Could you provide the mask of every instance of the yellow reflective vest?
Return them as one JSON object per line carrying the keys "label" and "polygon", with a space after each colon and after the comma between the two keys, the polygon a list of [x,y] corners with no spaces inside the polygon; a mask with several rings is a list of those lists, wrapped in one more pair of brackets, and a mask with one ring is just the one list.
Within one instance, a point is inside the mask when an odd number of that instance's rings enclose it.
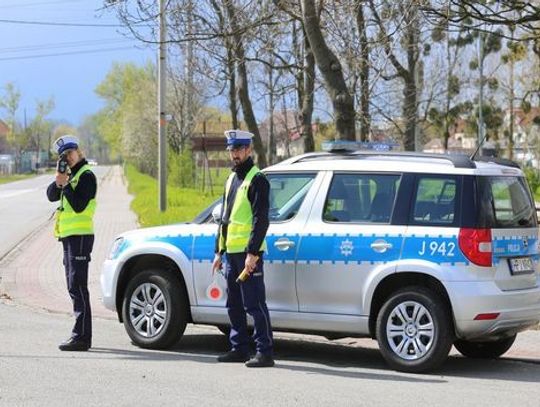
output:
{"label": "yellow reflective vest", "polygon": [[[224,250],[228,253],[238,253],[245,252],[249,242],[252,226],[253,215],[250,202],[248,198],[248,192],[251,182],[255,175],[261,171],[254,165],[246,176],[236,193],[235,199],[231,211],[227,228],[227,235],[225,240],[222,233],[222,229],[220,228],[219,248],[220,252]],[[223,214],[227,214],[227,203],[230,190],[235,173],[232,173],[227,180],[225,190]],[[264,240],[259,251],[266,251],[266,243]]]}
{"label": "yellow reflective vest", "polygon": [[[76,213],[69,203],[65,196],[62,193],[60,207],[56,213],[56,219],[54,235],[58,238],[62,238],[75,235],[90,235],[94,234],[93,223],[93,217],[95,212],[96,204],[95,198],[91,199],[85,209],[81,213]],[[86,164],[81,167],[78,172],[74,175],[70,181],[72,188],[75,189],[79,181],[80,176],[87,171],[91,171],[90,166]]]}

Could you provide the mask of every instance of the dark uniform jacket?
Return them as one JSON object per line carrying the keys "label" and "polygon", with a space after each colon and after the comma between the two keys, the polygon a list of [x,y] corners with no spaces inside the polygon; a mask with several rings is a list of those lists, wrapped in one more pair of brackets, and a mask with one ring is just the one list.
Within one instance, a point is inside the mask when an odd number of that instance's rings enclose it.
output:
{"label": "dark uniform jacket", "polygon": [[[76,213],[82,212],[86,207],[91,199],[96,197],[97,183],[95,175],[91,171],[87,171],[81,175],[75,189],[69,184],[63,189],[63,193],[71,206]],[[52,202],[60,200],[62,189],[57,186],[55,180],[47,187],[47,198]],[[89,163],[84,158],[72,168],[70,179],[84,165]]]}

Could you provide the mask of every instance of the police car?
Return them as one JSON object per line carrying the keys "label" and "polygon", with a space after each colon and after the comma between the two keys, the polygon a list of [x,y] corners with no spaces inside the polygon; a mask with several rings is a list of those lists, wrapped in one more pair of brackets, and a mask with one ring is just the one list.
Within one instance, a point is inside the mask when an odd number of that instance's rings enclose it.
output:
{"label": "police car", "polygon": [[[274,330],[325,335],[329,338],[346,337],[376,337],[383,356],[392,368],[408,372],[431,371],[443,364],[453,344],[464,356],[475,358],[497,358],[509,350],[519,332],[538,324],[540,320],[539,228],[533,200],[522,171],[512,162],[491,158],[472,159],[462,155],[433,155],[376,151],[369,152],[341,150],[300,155],[265,169],[271,187],[270,220],[264,266],[267,301]],[[124,233],[115,240],[101,276],[104,305],[117,313],[133,343],[144,348],[168,348],[182,337],[187,323],[215,325],[226,332],[227,323],[225,279],[220,275],[213,275],[211,269],[220,203],[216,202],[191,223],[143,229]]]}

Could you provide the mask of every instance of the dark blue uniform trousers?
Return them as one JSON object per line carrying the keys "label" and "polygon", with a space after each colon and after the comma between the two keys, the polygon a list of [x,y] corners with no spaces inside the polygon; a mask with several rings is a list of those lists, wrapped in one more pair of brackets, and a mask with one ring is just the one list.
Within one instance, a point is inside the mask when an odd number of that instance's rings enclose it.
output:
{"label": "dark blue uniform trousers", "polygon": [[273,352],[273,338],[269,314],[266,303],[263,273],[263,262],[261,257],[254,271],[245,282],[236,283],[236,279],[244,267],[246,253],[226,253],[227,304],[226,304],[231,324],[230,339],[232,350],[237,350],[249,354],[249,339],[247,325],[246,312],[254,319],[254,331],[253,338],[255,342],[257,352],[271,356]]}
{"label": "dark blue uniform trousers", "polygon": [[63,260],[68,291],[73,303],[73,309],[76,320],[71,335],[73,339],[91,343],[92,331],[91,311],[88,287],[88,267],[90,260],[90,255],[93,247],[94,239],[94,235],[81,235],[79,236],[70,236],[62,239],[64,256]]}

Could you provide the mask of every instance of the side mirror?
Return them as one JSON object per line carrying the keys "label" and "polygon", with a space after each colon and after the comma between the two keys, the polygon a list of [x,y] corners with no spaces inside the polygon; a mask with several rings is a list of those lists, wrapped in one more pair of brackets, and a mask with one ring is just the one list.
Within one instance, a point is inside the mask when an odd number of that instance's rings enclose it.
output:
{"label": "side mirror", "polygon": [[219,224],[221,220],[222,203],[219,203],[213,208],[212,213],[212,218],[214,222],[214,223]]}

